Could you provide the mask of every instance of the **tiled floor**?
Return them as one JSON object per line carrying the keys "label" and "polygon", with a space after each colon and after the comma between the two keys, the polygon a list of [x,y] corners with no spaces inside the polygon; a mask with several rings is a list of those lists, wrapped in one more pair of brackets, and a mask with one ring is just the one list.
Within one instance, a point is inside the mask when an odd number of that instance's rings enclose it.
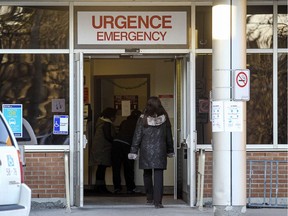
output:
{"label": "tiled floor", "polygon": [[[138,195],[140,194],[134,195],[127,195],[122,194],[118,195],[111,195],[105,196],[103,195],[99,196],[93,195],[95,196],[89,195],[91,196],[85,196],[84,201],[84,205],[102,205],[100,206],[107,205],[113,206],[120,205],[130,206],[141,205],[146,205],[146,197],[143,195]],[[182,200],[175,200],[173,196],[171,195],[164,195],[162,201],[164,205],[179,205],[186,206],[187,204]]]}

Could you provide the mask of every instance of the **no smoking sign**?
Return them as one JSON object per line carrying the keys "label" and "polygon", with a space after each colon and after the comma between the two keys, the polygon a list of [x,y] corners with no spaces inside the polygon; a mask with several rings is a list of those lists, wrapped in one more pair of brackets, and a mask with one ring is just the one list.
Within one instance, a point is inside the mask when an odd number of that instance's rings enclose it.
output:
{"label": "no smoking sign", "polygon": [[246,73],[241,71],[241,72],[238,73],[236,78],[236,82],[238,86],[242,88],[246,86],[248,81],[248,78]]}
{"label": "no smoking sign", "polygon": [[233,100],[236,100],[249,101],[250,97],[250,70],[246,69],[238,69],[233,71]]}

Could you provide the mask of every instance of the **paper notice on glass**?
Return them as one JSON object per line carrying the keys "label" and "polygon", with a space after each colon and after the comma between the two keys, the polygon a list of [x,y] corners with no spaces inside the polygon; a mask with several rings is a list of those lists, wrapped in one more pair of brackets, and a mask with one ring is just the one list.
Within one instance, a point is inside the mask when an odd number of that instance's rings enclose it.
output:
{"label": "paper notice on glass", "polygon": [[243,130],[243,118],[242,120],[243,114],[243,103],[240,101],[225,101],[224,103],[225,109],[224,113],[225,123],[225,131],[232,132],[242,132]]}
{"label": "paper notice on glass", "polygon": [[131,104],[130,100],[122,100],[121,102],[122,112],[122,116],[129,116],[131,112],[131,107],[130,109]]}
{"label": "paper notice on glass", "polygon": [[166,95],[159,95],[159,99],[161,100],[162,105],[168,114],[169,117],[172,118],[173,118],[174,114],[174,102],[173,95],[168,94]]}
{"label": "paper notice on glass", "polygon": [[220,132],[224,131],[224,113],[223,101],[213,101],[212,104],[212,132]]}

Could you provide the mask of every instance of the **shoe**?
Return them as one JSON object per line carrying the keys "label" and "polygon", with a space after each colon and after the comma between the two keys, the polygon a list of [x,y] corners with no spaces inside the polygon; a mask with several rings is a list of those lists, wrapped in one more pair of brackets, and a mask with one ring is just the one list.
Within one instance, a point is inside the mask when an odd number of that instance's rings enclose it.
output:
{"label": "shoe", "polygon": [[118,188],[114,190],[113,193],[114,194],[119,194],[121,191],[121,189],[118,189]]}
{"label": "shoe", "polygon": [[153,205],[154,203],[154,201],[152,200],[147,200],[146,205]]}
{"label": "shoe", "polygon": [[135,188],[136,189],[131,190],[127,190],[127,194],[130,194],[141,193],[141,191]]}
{"label": "shoe", "polygon": [[112,192],[106,189],[106,190],[103,191],[104,194],[112,194]]}
{"label": "shoe", "polygon": [[106,187],[107,186],[97,186],[95,192],[101,194],[111,194],[113,193],[109,191]]}
{"label": "shoe", "polygon": [[159,204],[155,204],[155,208],[164,208],[164,207],[160,202]]}

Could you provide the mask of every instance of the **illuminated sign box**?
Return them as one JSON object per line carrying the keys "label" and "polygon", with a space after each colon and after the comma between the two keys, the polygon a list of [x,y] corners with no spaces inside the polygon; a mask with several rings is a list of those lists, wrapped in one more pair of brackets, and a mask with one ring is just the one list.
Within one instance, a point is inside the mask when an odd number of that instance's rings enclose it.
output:
{"label": "illuminated sign box", "polygon": [[2,110],[3,114],[6,119],[16,138],[21,138],[23,135],[22,121],[23,115],[23,109],[22,104],[3,104],[2,106]]}
{"label": "illuminated sign box", "polygon": [[113,11],[103,11],[99,12],[97,11],[93,12],[89,11],[78,11],[77,16],[77,23],[78,45],[162,45],[166,44],[175,45],[183,45],[187,44],[187,11],[155,11],[151,12],[145,11],[123,11],[119,12]]}

